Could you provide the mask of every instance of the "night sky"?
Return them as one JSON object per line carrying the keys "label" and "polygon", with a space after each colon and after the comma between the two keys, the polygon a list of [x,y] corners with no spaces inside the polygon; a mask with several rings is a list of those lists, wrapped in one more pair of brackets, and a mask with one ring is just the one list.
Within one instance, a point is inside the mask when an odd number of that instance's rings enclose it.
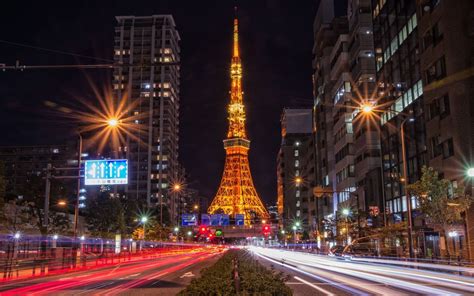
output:
{"label": "night sky", "polygon": [[[136,15],[173,14],[181,37],[181,91],[180,160],[189,175],[190,186],[199,189],[200,193],[212,199],[219,184],[223,168],[225,152],[222,143],[227,131],[226,105],[229,101],[229,68],[231,55],[233,7],[237,4],[239,8],[241,53],[244,72],[244,97],[247,113],[247,130],[251,141],[250,164],[257,190],[266,204],[276,204],[276,157],[280,142],[280,117],[283,107],[310,107],[312,102],[311,67],[313,38],[312,27],[318,1],[303,0],[293,1],[261,0],[235,1],[224,0],[210,1],[121,1],[101,0],[97,1],[12,1],[3,7],[0,22],[0,63],[14,64],[16,59],[26,65],[49,64],[100,63],[113,58],[114,15]],[[57,116],[43,105],[46,100],[67,104],[81,98],[93,98],[89,79],[99,86],[110,85],[112,76],[109,70],[30,70],[23,72],[0,72],[0,145],[60,144],[74,137],[64,119]],[[19,43],[97,58],[91,59],[8,44],[4,41]]]}

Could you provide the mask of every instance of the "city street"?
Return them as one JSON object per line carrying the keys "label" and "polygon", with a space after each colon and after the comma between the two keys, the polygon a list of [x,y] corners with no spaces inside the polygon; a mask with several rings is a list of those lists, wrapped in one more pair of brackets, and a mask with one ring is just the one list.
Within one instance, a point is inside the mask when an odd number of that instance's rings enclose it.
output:
{"label": "city street", "polygon": [[273,249],[252,247],[250,249],[263,265],[270,266],[291,276],[291,278],[285,283],[294,291],[294,295],[384,295],[465,295],[474,293],[474,269],[470,268],[453,266],[423,263],[407,263],[402,261],[359,259],[346,260],[342,258],[337,258],[319,255]]}
{"label": "city street", "polygon": [[116,295],[120,294],[135,295],[174,295],[185,287],[194,277],[199,276],[200,269],[212,265],[222,253],[222,248],[208,247],[210,248],[198,248],[192,251],[188,250],[180,254],[174,254],[159,258],[116,264],[101,268],[95,268],[85,271],[52,276],[40,277],[27,280],[13,281],[0,283],[0,295],[92,295]]}

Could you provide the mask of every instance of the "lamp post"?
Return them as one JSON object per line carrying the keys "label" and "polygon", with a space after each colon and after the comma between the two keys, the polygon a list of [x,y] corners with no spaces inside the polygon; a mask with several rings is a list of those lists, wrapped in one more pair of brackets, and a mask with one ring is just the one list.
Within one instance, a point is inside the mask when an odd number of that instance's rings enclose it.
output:
{"label": "lamp post", "polygon": [[81,183],[81,167],[82,155],[83,143],[83,139],[82,135],[80,131],[78,131],[79,142],[78,145],[78,173],[77,186],[77,190],[76,201],[74,211],[74,231],[73,229],[74,239],[75,239],[77,235],[78,227],[79,204],[80,189]]}
{"label": "lamp post", "polygon": [[350,214],[350,210],[346,208],[342,210],[342,213],[345,217],[345,225],[346,239],[346,243],[348,246],[349,242],[349,230],[348,221],[348,217]]}

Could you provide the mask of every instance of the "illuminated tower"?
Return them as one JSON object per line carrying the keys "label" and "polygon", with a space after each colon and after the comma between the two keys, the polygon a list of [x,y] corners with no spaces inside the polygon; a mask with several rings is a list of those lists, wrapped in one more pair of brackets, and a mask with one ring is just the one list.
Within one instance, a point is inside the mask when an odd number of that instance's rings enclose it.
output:
{"label": "illuminated tower", "polygon": [[219,188],[208,210],[209,213],[222,213],[231,215],[240,214],[245,214],[245,224],[249,224],[252,217],[268,218],[269,216],[255,189],[250,170],[248,158],[248,153],[250,146],[250,142],[247,138],[245,128],[245,121],[246,117],[243,103],[242,80],[242,67],[239,53],[238,32],[238,19],[234,18],[233,46],[233,56],[231,62],[231,69],[230,73],[231,81],[231,101],[228,107],[229,119],[229,127],[227,138],[223,141],[226,152],[226,157],[223,175]]}

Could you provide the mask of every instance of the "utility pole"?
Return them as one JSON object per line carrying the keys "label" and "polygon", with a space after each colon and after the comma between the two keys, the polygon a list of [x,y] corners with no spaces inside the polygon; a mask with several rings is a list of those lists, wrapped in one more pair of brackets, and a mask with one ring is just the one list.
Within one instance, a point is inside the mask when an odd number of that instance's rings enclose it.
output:
{"label": "utility pole", "polygon": [[45,192],[44,211],[44,216],[43,225],[46,229],[46,231],[47,231],[49,223],[49,210],[50,198],[51,178],[51,173],[52,167],[51,163],[47,163],[46,176],[46,181]]}

